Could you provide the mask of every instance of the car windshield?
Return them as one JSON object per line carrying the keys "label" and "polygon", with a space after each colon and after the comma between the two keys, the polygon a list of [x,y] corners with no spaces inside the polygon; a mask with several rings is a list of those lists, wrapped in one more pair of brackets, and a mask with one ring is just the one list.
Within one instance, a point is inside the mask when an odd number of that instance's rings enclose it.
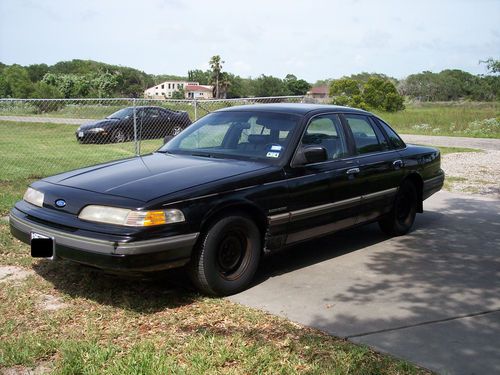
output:
{"label": "car windshield", "polygon": [[159,152],[179,153],[210,157],[221,157],[251,159],[261,159],[276,162],[282,158],[289,145],[292,134],[296,129],[300,116],[279,113],[259,112],[243,112],[230,111],[226,112],[216,112],[207,115],[192,125],[161,148]]}
{"label": "car windshield", "polygon": [[133,114],[133,108],[124,108],[108,116],[107,118],[110,118],[123,119],[129,116],[132,116]]}

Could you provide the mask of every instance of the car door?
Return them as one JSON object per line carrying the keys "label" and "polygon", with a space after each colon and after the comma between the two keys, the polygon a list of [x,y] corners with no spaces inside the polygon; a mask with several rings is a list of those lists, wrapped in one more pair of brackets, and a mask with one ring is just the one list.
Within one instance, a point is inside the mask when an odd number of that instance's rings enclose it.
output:
{"label": "car door", "polygon": [[159,137],[161,130],[161,117],[160,108],[146,108],[144,113],[143,128],[143,133],[145,137],[149,139]]}
{"label": "car door", "polygon": [[372,220],[388,212],[391,207],[403,174],[403,163],[398,151],[391,148],[387,138],[378,126],[369,116],[347,113],[342,116],[355,146],[356,158],[359,170],[357,174],[357,179],[360,183],[362,200],[358,219],[358,223]]}
{"label": "car door", "polygon": [[356,175],[352,173],[357,171],[356,161],[351,158],[346,135],[338,114],[326,114],[312,117],[303,135],[298,147],[318,146],[325,147],[329,159],[323,162],[292,166],[286,172],[288,178],[289,200],[288,209],[290,213],[290,220],[288,228],[287,244],[304,240],[332,232],[355,224],[360,200],[359,188]]}

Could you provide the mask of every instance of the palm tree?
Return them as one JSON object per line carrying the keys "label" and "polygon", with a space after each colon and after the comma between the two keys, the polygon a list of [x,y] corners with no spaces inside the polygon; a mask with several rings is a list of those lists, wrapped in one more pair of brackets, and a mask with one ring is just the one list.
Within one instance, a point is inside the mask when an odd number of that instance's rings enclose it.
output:
{"label": "palm tree", "polygon": [[221,73],[222,69],[222,65],[226,61],[222,61],[220,56],[219,55],[215,55],[210,59],[209,63],[212,70],[212,82],[216,81],[215,82],[215,97],[219,99],[219,77]]}

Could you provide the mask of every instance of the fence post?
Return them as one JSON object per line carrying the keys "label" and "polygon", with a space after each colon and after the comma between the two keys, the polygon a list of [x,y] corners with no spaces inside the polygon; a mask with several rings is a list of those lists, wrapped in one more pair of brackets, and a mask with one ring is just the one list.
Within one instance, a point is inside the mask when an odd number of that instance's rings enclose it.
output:
{"label": "fence post", "polygon": [[136,100],[137,99],[133,98],[133,117],[134,135],[134,136],[135,155],[138,156],[139,156],[139,151],[137,135],[137,128],[136,109]]}
{"label": "fence post", "polygon": [[194,110],[194,121],[197,121],[197,103],[196,99],[193,100]]}

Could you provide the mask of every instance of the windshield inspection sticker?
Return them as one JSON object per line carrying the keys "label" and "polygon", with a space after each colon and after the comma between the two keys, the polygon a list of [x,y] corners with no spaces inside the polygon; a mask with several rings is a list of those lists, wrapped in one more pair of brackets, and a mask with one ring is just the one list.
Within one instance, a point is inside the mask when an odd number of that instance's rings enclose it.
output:
{"label": "windshield inspection sticker", "polygon": [[280,151],[282,150],[282,146],[280,145],[272,145],[271,147],[271,151]]}
{"label": "windshield inspection sticker", "polygon": [[271,158],[279,158],[280,153],[278,152],[273,152],[271,151],[267,153],[266,156],[266,157]]}

